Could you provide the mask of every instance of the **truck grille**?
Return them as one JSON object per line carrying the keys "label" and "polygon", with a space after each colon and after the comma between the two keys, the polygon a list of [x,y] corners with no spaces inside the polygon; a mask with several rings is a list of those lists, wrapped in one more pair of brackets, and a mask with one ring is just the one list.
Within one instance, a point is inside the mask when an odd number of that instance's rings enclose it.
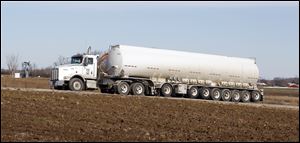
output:
{"label": "truck grille", "polygon": [[51,72],[51,80],[58,80],[58,68],[53,68]]}

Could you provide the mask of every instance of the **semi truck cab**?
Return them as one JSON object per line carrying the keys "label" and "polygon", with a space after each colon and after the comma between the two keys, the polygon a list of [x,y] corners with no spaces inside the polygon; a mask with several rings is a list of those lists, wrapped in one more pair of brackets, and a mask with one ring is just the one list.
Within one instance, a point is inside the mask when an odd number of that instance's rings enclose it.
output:
{"label": "semi truck cab", "polygon": [[97,60],[99,56],[100,55],[96,55],[76,54],[78,55],[73,55],[71,58],[71,62],[68,64],[57,66],[52,69],[51,74],[50,85],[55,89],[64,89],[69,88],[72,90],[83,90],[89,88],[97,88],[96,84],[97,76]]}

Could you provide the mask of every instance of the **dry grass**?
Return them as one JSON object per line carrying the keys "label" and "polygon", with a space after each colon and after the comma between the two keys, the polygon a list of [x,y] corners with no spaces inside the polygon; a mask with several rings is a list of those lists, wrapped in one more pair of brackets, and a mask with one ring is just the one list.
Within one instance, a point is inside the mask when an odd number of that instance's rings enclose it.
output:
{"label": "dry grass", "polygon": [[36,77],[24,78],[12,78],[11,76],[5,75],[1,75],[1,87],[10,87],[27,88],[36,88],[49,89],[50,85],[49,84],[49,78],[40,78]]}
{"label": "dry grass", "polygon": [[264,94],[268,96],[288,96],[295,97],[299,97],[299,88],[264,88]]}

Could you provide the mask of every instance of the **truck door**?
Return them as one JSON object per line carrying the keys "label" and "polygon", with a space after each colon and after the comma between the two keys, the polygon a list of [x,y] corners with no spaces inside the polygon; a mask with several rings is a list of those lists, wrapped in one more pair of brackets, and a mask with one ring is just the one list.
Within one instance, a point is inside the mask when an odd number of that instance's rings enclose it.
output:
{"label": "truck door", "polygon": [[84,62],[85,63],[84,68],[83,74],[84,74],[86,78],[92,79],[96,79],[95,67],[94,64],[96,61],[94,61],[94,58],[90,57],[85,57]]}

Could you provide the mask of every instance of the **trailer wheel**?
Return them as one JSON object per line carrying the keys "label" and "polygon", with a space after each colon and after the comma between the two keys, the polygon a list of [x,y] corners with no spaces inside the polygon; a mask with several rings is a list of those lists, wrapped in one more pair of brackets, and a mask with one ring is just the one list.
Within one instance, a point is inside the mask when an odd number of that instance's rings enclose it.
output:
{"label": "trailer wheel", "polygon": [[251,99],[253,102],[257,102],[261,100],[261,94],[257,91],[252,91],[251,95]]}
{"label": "trailer wheel", "polygon": [[210,92],[211,92],[209,88],[204,87],[200,89],[200,94],[202,99],[206,99],[206,100],[210,99]]}
{"label": "trailer wheel", "polygon": [[241,93],[241,98],[242,102],[249,102],[251,98],[250,93],[249,91],[245,90],[244,89]]}
{"label": "trailer wheel", "polygon": [[118,94],[124,95],[128,95],[129,91],[130,91],[130,87],[128,83],[124,82],[120,82],[117,86],[117,87]]}
{"label": "trailer wheel", "polygon": [[213,88],[211,92],[211,98],[214,100],[220,100],[221,98],[221,90],[217,88]]}
{"label": "trailer wheel", "polygon": [[85,87],[85,86],[82,80],[78,78],[72,78],[69,83],[69,88],[73,91],[80,91],[86,88]]}
{"label": "trailer wheel", "polygon": [[133,95],[144,95],[145,89],[144,85],[142,83],[136,82],[137,83],[133,83],[131,88]]}
{"label": "trailer wheel", "polygon": [[161,94],[166,97],[170,97],[172,95],[173,91],[173,89],[171,85],[169,84],[164,84],[161,88]]}
{"label": "trailer wheel", "polygon": [[191,98],[195,99],[199,97],[199,91],[197,87],[195,86],[191,87],[188,91],[188,95],[190,99]]}
{"label": "trailer wheel", "polygon": [[230,101],[231,99],[231,91],[228,89],[223,89],[221,92],[221,99],[224,101]]}
{"label": "trailer wheel", "polygon": [[235,102],[239,102],[241,99],[240,91],[236,90],[233,90],[232,93],[232,101]]}

